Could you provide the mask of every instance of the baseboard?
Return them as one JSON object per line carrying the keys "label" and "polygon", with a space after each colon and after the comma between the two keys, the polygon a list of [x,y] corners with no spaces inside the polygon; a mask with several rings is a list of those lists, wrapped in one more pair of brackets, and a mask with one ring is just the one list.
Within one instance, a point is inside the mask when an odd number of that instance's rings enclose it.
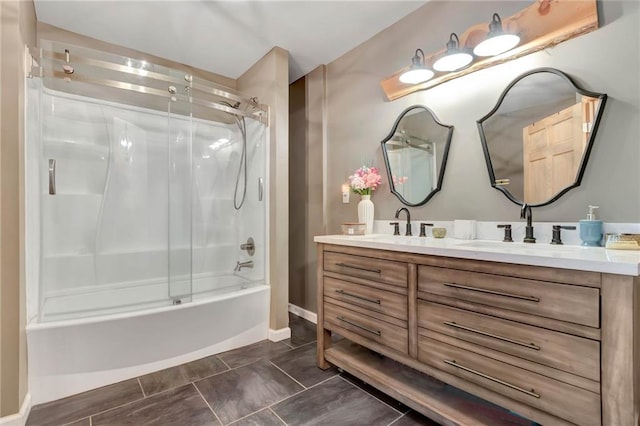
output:
{"label": "baseboard", "polygon": [[269,329],[268,334],[268,339],[273,342],[278,342],[284,340],[285,340],[291,337],[291,330],[288,326],[284,328],[278,329],[277,330]]}
{"label": "baseboard", "polygon": [[28,392],[24,399],[20,409],[18,413],[4,417],[0,417],[0,426],[23,426],[25,425],[31,409],[31,396]]}
{"label": "baseboard", "polygon": [[289,312],[290,312],[311,322],[315,324],[317,324],[317,314],[290,303],[289,302],[288,308]]}

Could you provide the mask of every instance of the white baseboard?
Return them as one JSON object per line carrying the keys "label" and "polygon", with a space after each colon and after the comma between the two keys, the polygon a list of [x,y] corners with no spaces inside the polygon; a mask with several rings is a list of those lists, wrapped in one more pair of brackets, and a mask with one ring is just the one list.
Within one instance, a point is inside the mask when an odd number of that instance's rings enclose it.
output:
{"label": "white baseboard", "polygon": [[289,313],[290,312],[311,322],[315,324],[317,324],[317,314],[290,303],[288,306]]}
{"label": "white baseboard", "polygon": [[15,414],[3,417],[0,417],[0,426],[23,426],[25,425],[31,409],[31,397],[30,393],[27,393],[24,399],[19,412]]}
{"label": "white baseboard", "polygon": [[268,334],[268,339],[273,342],[278,342],[284,340],[285,340],[291,337],[291,330],[288,326],[284,328],[278,329],[277,330],[269,329]]}

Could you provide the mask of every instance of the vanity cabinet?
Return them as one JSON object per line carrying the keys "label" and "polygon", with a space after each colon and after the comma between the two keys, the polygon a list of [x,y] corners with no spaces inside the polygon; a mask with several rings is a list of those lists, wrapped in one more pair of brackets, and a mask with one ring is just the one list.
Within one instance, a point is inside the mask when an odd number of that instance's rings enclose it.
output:
{"label": "vanity cabinet", "polygon": [[[595,272],[503,263],[327,244],[318,244],[318,364],[323,369],[333,364],[379,388],[409,406],[441,423],[449,425],[494,424],[488,420],[464,410],[465,406],[444,395],[437,383],[449,384],[544,425],[622,426],[638,424],[639,349],[640,285],[637,277]],[[336,333],[345,339],[333,342],[331,333]]]}

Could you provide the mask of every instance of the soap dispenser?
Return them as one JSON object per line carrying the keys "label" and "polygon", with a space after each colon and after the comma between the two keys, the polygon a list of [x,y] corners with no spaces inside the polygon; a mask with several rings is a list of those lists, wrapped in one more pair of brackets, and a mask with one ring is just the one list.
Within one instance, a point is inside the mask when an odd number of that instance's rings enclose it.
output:
{"label": "soap dispenser", "polygon": [[589,211],[585,220],[579,220],[579,232],[582,242],[582,246],[600,247],[601,241],[603,237],[603,222],[596,219],[595,209],[599,208],[599,206],[595,206],[589,205]]}

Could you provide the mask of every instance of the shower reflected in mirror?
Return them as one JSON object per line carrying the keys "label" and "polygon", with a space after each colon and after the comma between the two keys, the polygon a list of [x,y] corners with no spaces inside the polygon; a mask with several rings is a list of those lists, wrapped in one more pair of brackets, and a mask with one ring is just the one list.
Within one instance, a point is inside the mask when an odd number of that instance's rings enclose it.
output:
{"label": "shower reflected in mirror", "polygon": [[393,194],[404,204],[408,206],[419,206],[428,202],[441,187],[453,130],[453,126],[443,125],[428,108],[416,104],[402,112],[394,124],[390,133],[381,143],[390,189]]}

